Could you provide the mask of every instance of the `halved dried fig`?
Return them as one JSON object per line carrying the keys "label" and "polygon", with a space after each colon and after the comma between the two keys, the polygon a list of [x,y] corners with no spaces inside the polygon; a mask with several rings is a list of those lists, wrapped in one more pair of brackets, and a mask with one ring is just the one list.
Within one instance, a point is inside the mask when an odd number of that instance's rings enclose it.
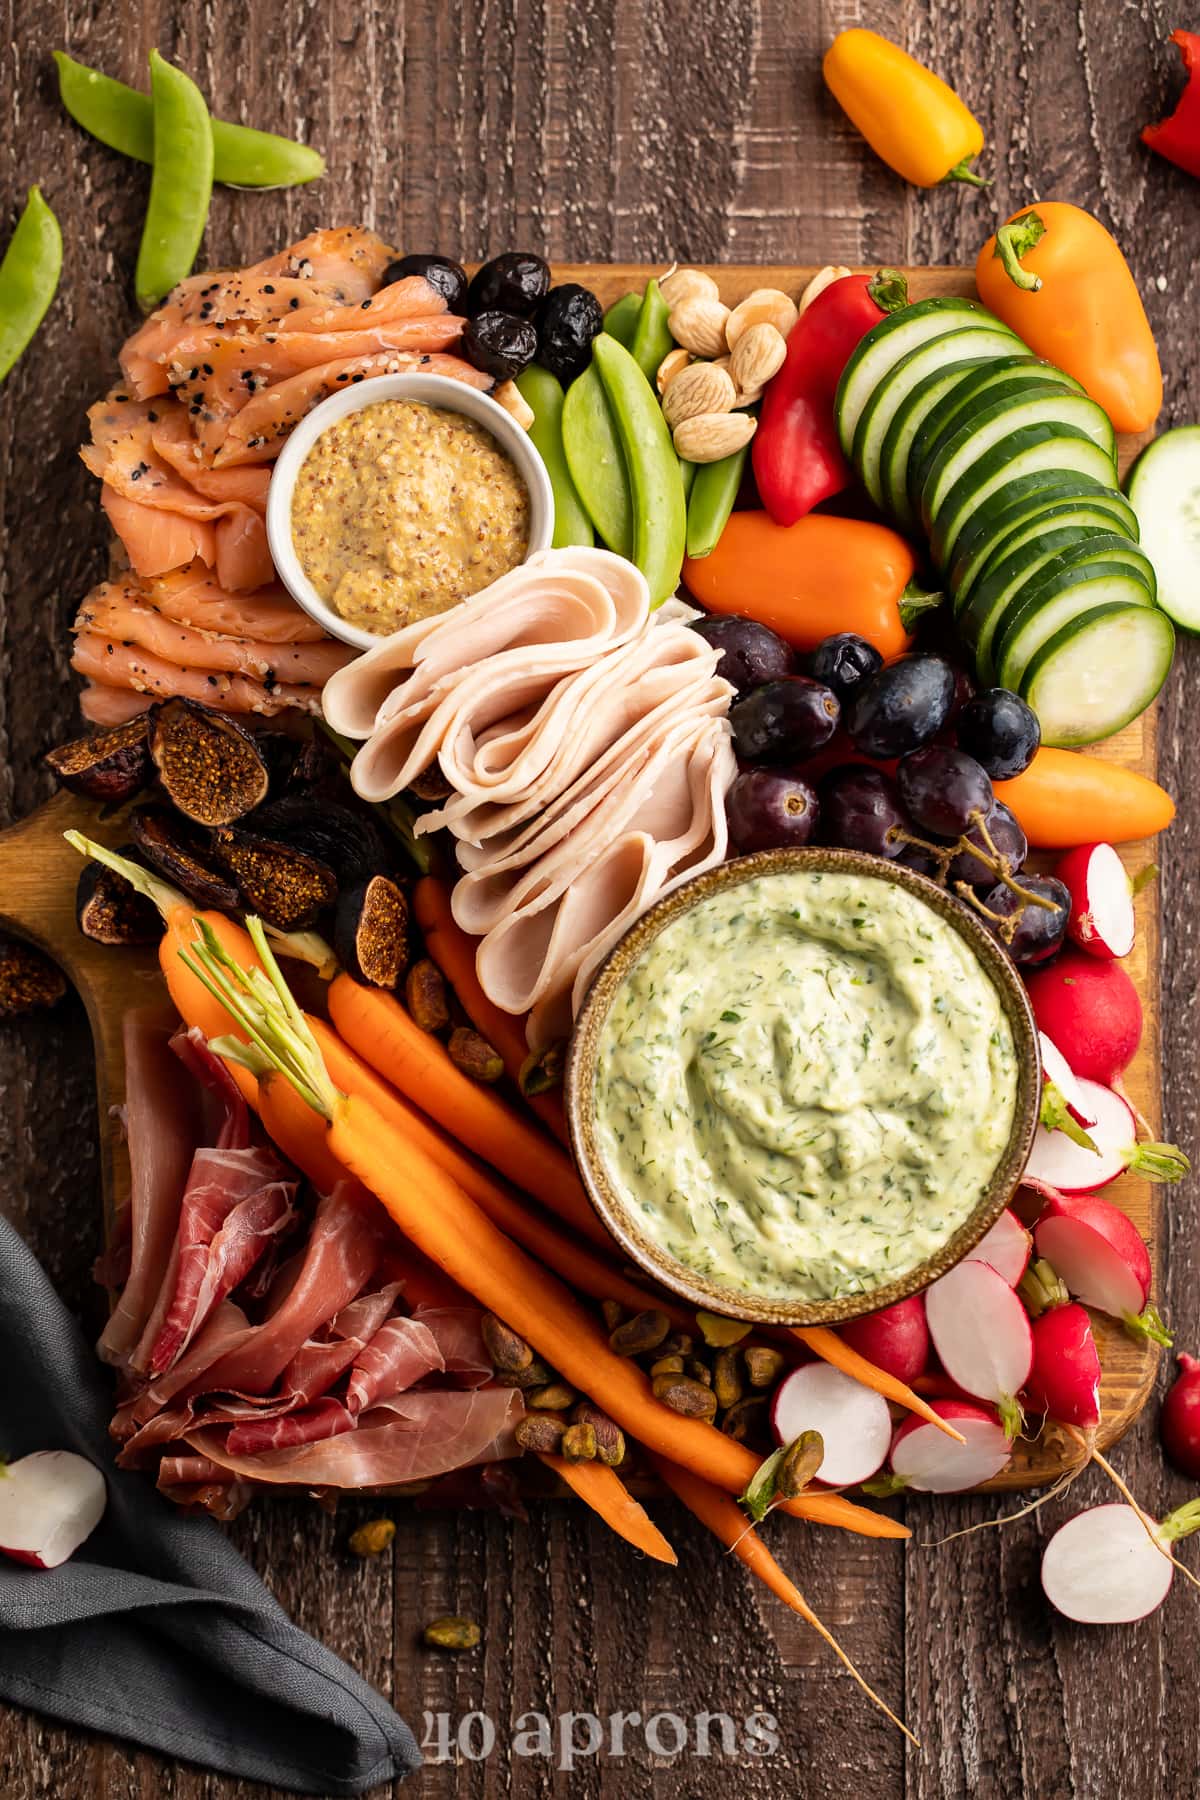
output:
{"label": "halved dried fig", "polygon": [[150,805],[137,808],[130,814],[129,825],[134,844],[149,864],[201,906],[227,911],[237,910],[239,897],[237,888],[207,854],[205,838],[188,821],[165,806]]}
{"label": "halved dried fig", "polygon": [[14,1016],[53,1006],[66,992],[66,982],[60,970],[43,953],[21,940],[2,938],[0,942],[0,1016]]}
{"label": "halved dried fig", "polygon": [[341,885],[363,882],[387,866],[381,834],[369,818],[344,804],[305,792],[293,792],[265,804],[246,823],[254,832],[306,853],[334,870]]}
{"label": "halved dried fig", "polygon": [[76,738],[48,752],[43,759],[63,788],[105,804],[120,804],[130,799],[144,788],[153,776],[153,769],[148,740],[148,714],[141,714],[125,723]]}
{"label": "halved dried fig", "polygon": [[310,927],[337,898],[337,880],[330,866],[315,857],[275,839],[226,825],[213,833],[213,850],[228,873],[236,880],[243,906],[283,932]]}
{"label": "halved dried fig", "polygon": [[[137,891],[123,875],[94,861],[84,866],[76,888],[76,916],[79,929],[84,936],[107,946],[149,945],[158,942],[165,930],[165,922],[157,907]],[[132,846],[126,846],[123,853],[127,855]]]}
{"label": "halved dried fig", "polygon": [[356,980],[379,988],[395,989],[406,967],[409,955],[408,906],[404,891],[386,875],[377,874],[343,891],[338,901],[334,931],[334,948],[342,967]]}
{"label": "halved dried fig", "polygon": [[176,808],[196,823],[211,827],[227,825],[245,816],[266,798],[269,778],[267,765],[251,734],[232,718],[190,700],[177,697],[159,703],[150,710],[149,747],[162,784]]}

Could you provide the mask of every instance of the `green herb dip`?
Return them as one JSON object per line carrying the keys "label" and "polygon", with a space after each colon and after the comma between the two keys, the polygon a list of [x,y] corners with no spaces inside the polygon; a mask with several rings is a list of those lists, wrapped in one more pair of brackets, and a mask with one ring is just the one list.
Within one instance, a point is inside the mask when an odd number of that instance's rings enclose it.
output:
{"label": "green herb dip", "polygon": [[962,937],[919,897],[876,877],[803,871],[761,876],[716,892],[661,930],[616,992],[599,1038],[595,1103],[598,1145],[611,1179],[652,1240],[684,1266],[734,1290],[770,1298],[808,1300],[866,1293],[926,1260],[967,1219],[986,1189],[1008,1142],[1016,1102],[1017,1066],[1012,1034],[996,989]]}

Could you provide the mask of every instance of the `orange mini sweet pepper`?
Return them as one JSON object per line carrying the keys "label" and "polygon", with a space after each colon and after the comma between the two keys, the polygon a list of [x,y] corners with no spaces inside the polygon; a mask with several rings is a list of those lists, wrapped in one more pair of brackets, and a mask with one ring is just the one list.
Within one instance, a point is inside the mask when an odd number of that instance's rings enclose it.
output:
{"label": "orange mini sweet pepper", "polygon": [[1016,332],[1034,352],[1076,378],[1090,396],[1104,408],[1118,432],[1137,433],[1149,428],[1161,409],[1163,393],[1161,370],[1154,338],[1133,276],[1116,240],[1096,218],[1074,205],[1049,200],[1022,209],[985,243],[976,262],[976,286],[982,302]]}
{"label": "orange mini sweet pepper", "polygon": [[891,41],[870,30],[857,28],[840,32],[825,55],[823,69],[826,84],[850,119],[878,156],[906,180],[920,187],[932,187],[950,179],[981,187],[988,184],[968,165],[984,146],[983,130],[974,116],[948,85]]}

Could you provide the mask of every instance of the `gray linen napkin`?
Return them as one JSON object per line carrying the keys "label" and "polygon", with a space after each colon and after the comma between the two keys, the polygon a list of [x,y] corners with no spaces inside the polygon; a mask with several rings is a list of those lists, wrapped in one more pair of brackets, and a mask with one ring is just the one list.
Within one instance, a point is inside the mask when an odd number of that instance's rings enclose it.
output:
{"label": "gray linen napkin", "polygon": [[70,1449],[91,1459],[106,1475],[109,1505],[100,1526],[75,1557],[54,1571],[37,1571],[0,1558],[0,1696],[17,1704],[220,1771],[307,1793],[351,1795],[410,1772],[422,1761],[411,1732],[384,1699],[340,1659],[296,1627],[212,1520],[182,1516],[160,1498],[145,1475],[116,1469],[106,1427],[112,1404],[103,1372],[36,1260],[10,1224],[0,1217],[0,1449],[9,1461],[36,1449]]}

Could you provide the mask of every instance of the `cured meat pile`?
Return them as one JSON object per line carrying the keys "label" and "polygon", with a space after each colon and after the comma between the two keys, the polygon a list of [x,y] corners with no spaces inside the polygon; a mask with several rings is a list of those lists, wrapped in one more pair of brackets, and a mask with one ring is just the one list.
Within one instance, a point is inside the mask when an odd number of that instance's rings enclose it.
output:
{"label": "cured meat pile", "polygon": [[512,1432],[523,1411],[519,1391],[488,1385],[493,1372],[481,1338],[479,1310],[400,1241],[374,1199],[350,1183],[313,1198],[267,1143],[254,1140],[247,1108],[225,1068],[198,1032],[184,1033],[154,1014],[132,1012],[126,1018],[127,1095],[125,1121],[131,1168],[131,1199],[101,1273],[120,1293],[98,1348],[122,1373],[121,1400],[112,1424],[122,1466],[157,1468],[158,1487],[171,1498],[232,1518],[260,1488],[287,1486],[319,1491],[393,1487],[518,1454]]}
{"label": "cured meat pile", "polygon": [[715,671],[719,653],[686,626],[692,613],[674,601],[652,615],[645,580],[631,564],[604,550],[577,548],[539,553],[461,606],[401,631],[330,678],[323,696],[324,713],[334,729],[365,743],[352,764],[352,783],[364,799],[378,803],[402,790],[436,762],[453,791],[447,802],[422,816],[417,831],[450,830],[464,874],[453,890],[453,914],[462,928],[480,937],[477,970],[487,995],[507,1012],[530,1013],[527,1036],[534,1049],[565,1035],[594,971],[623,932],[671,887],[726,858],[725,793],[736,771],[727,714],[732,689]]}
{"label": "cured meat pile", "polygon": [[[293,708],[315,712],[324,680],[353,653],[323,636],[276,583],[264,526],[271,465],[295,423],[339,386],[375,375],[421,368],[489,390],[492,380],[446,350],[460,337],[463,320],[447,312],[445,299],[419,276],[379,287],[392,252],[373,232],[353,227],[318,232],[245,270],[190,276],[131,338],[120,352],[122,383],[90,410],[91,441],[80,454],[102,484],[102,502],[130,572],[87,596],[76,621],[73,666],[89,679],[82,710],[94,721],[114,723],[162,696],[180,693],[236,712],[271,715]],[[173,583],[164,606],[162,582]]]}

